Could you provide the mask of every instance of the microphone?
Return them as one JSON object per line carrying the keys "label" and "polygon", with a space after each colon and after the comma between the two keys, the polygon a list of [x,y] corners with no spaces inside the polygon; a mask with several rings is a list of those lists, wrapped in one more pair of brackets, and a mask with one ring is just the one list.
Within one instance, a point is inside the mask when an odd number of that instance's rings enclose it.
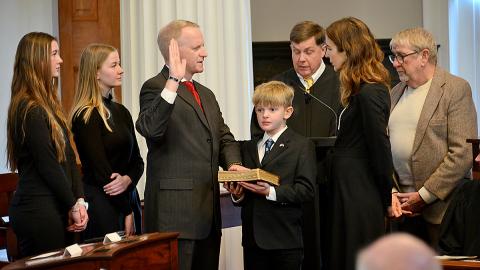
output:
{"label": "microphone", "polygon": [[337,135],[338,129],[338,116],[336,112],[327,104],[317,97],[305,90],[305,87],[301,84],[296,83],[300,88],[300,89],[303,93],[305,97],[305,102],[308,103],[311,98],[312,100],[312,98],[317,102],[324,106],[325,107],[330,111],[331,111],[334,116],[335,122],[334,137],[338,136]]}

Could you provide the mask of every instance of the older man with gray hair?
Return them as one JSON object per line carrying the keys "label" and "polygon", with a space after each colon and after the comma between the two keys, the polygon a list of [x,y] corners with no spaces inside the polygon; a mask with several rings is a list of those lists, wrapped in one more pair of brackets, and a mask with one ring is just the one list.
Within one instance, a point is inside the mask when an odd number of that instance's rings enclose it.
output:
{"label": "older man with gray hair", "polygon": [[379,239],[363,250],[358,254],[356,269],[359,270],[439,270],[443,269],[435,258],[435,252],[423,242],[416,238],[406,233],[394,233]]}
{"label": "older man with gray hair", "polygon": [[439,227],[454,190],[461,179],[470,177],[470,171],[472,163],[471,146],[466,142],[466,138],[477,138],[477,126],[476,113],[470,86],[467,81],[451,74],[437,66],[437,46],[431,33],[422,28],[410,28],[397,33],[390,42],[392,53],[389,58],[399,75],[401,82],[391,90],[392,109],[389,122],[389,132],[394,165],[395,170],[398,174],[398,188],[392,193],[392,203],[400,203],[405,218],[397,223],[399,231],[409,232],[423,239],[436,248],[438,243]]}

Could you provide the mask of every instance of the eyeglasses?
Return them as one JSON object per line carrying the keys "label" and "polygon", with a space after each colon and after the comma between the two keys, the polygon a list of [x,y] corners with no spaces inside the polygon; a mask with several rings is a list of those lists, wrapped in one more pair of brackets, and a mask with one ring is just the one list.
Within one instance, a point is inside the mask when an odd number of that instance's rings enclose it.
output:
{"label": "eyeglasses", "polygon": [[392,64],[394,63],[395,59],[396,59],[399,64],[403,64],[406,57],[411,55],[419,53],[417,52],[419,51],[414,51],[412,52],[404,55],[398,54],[392,54],[388,56],[389,59]]}

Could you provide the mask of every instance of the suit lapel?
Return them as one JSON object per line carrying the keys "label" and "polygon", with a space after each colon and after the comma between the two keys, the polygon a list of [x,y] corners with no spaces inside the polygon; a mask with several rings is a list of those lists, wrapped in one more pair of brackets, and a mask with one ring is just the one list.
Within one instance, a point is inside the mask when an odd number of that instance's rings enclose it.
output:
{"label": "suit lapel", "polygon": [[247,146],[247,150],[250,156],[250,157],[254,162],[256,167],[254,168],[260,168],[261,166],[261,165],[258,154],[258,146],[257,146],[262,137],[256,137],[250,141]]}
{"label": "suit lapel", "polygon": [[261,166],[264,167],[279,157],[282,153],[288,149],[291,135],[290,130],[287,128],[278,139],[273,146],[268,155],[263,158]]}
{"label": "suit lapel", "polygon": [[[196,113],[201,122],[205,125],[207,129],[210,129],[208,122],[204,113],[200,107],[196,102],[193,96],[184,84],[180,83],[177,91],[177,95],[195,110]],[[162,71],[162,74],[167,81],[169,74],[169,72],[168,67],[165,66]],[[199,91],[200,86],[194,81],[195,88],[196,88],[199,93],[200,97],[203,103],[204,99],[206,98],[201,98],[205,95],[200,94],[201,91]],[[203,105],[205,110],[205,105],[207,103],[208,102],[204,102],[205,104],[202,104]]]}
{"label": "suit lapel", "polygon": [[435,71],[433,79],[423,106],[417,126],[412,151],[412,155],[416,152],[422,141],[429,123],[433,115],[444,92],[443,86],[445,83],[445,79],[444,72],[437,67]]}

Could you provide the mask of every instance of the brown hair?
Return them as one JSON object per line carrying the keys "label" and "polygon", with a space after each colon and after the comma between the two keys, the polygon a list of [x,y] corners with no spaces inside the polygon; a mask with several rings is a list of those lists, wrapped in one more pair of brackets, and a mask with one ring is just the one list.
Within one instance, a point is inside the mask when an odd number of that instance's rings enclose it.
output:
{"label": "brown hair", "polygon": [[174,20],[162,28],[160,30],[158,34],[157,41],[160,51],[162,55],[167,63],[169,59],[169,45],[172,38],[176,40],[180,37],[182,29],[186,27],[190,27],[199,28],[199,25],[193,22],[184,20]]}
{"label": "brown hair", "polygon": [[281,106],[286,107],[292,106],[294,92],[293,88],[280,81],[271,81],[269,82],[263,83],[257,86],[255,89],[252,99],[254,106],[261,105]]}
{"label": "brown hair", "polygon": [[383,53],[375,40],[373,35],[365,23],[358,19],[353,17],[348,17],[336,21],[326,28],[326,36],[337,46],[338,52],[346,52],[346,59],[341,68],[339,76],[340,79],[341,101],[344,106],[348,104],[351,96],[359,92],[361,83],[379,83],[384,85],[390,89],[390,79],[388,70],[383,66],[382,61],[384,57]]}
{"label": "brown hair", "polygon": [[304,22],[297,23],[292,29],[290,33],[290,41],[296,43],[300,43],[312,37],[314,37],[317,45],[322,45],[325,41],[325,30],[321,26],[314,22],[310,21],[302,21]]}
{"label": "brown hair", "polygon": [[[65,137],[70,135],[64,133],[62,128],[64,128],[69,132],[64,114],[57,97],[58,79],[52,77],[51,66],[51,43],[56,39],[48,34],[40,32],[33,32],[23,36],[18,45],[14,62],[13,76],[11,87],[11,98],[8,111],[7,130],[7,149],[8,163],[11,170],[14,171],[18,168],[17,144],[13,142],[19,140],[23,141],[25,137],[25,131],[24,122],[29,111],[33,108],[39,107],[46,113],[48,125],[50,126],[50,130],[51,142],[56,150],[57,160],[60,162],[66,160],[65,151],[66,142]],[[21,127],[21,134],[18,134],[19,127]]]}

